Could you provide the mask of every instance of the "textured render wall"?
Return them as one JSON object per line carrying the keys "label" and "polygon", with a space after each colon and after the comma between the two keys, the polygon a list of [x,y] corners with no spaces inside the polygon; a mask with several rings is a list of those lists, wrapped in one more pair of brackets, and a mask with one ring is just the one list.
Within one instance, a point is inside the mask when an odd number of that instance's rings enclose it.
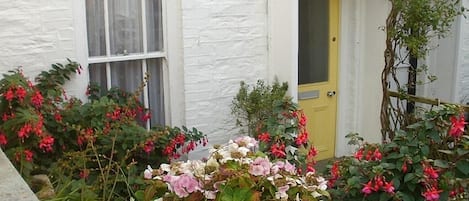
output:
{"label": "textured render wall", "polygon": [[[186,126],[193,126],[208,134],[210,144],[226,143],[229,138],[238,133],[234,126],[233,118],[230,113],[230,106],[232,99],[239,89],[239,82],[244,80],[249,83],[253,83],[258,79],[266,79],[267,73],[267,25],[266,0],[182,0],[182,14],[184,53],[184,68],[186,111]],[[202,156],[209,146],[193,153],[190,157],[196,158]]]}
{"label": "textured render wall", "polygon": [[13,1],[7,0],[0,0],[0,37],[0,46],[2,50],[0,62],[0,72],[5,72],[19,66],[23,67],[25,74],[33,76],[46,68],[53,62],[63,62],[66,57],[73,57],[75,53],[74,46],[73,18],[71,0],[34,1],[24,0],[17,0]]}
{"label": "textured render wall", "polygon": [[[459,24],[460,27],[459,32],[459,41],[457,65],[456,76],[457,76],[456,89],[456,101],[463,103],[469,103],[469,19],[461,17]],[[467,7],[469,6],[469,0],[464,0],[463,3],[464,6]]]}
{"label": "textured render wall", "polygon": [[[7,0],[0,0],[0,45],[1,49],[0,70],[0,75],[17,67],[21,66],[27,76],[32,78],[43,70],[49,69],[51,63],[65,63],[66,58],[75,59],[76,55],[74,25],[72,0],[53,0],[43,1],[17,0],[13,1]],[[83,90],[72,84],[68,86],[68,91],[72,91],[79,95]],[[81,82],[78,79],[74,82]]]}

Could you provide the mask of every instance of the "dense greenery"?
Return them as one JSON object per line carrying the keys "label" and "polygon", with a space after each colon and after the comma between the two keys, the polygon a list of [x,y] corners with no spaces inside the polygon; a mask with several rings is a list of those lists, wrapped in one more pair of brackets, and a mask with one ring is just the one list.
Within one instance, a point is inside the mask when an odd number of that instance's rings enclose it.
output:
{"label": "dense greenery", "polygon": [[142,185],[141,173],[145,168],[147,164],[157,164],[178,158],[192,150],[199,144],[205,144],[206,140],[204,135],[196,129],[162,127],[148,130],[143,126],[150,117],[147,111],[138,101],[139,93],[133,94],[114,89],[100,93],[92,88],[88,91],[89,101],[85,102],[75,98],[68,98],[61,86],[76,72],[82,69],[77,63],[69,61],[66,65],[58,64],[53,64],[51,70],[40,73],[35,84],[27,79],[20,70],[11,71],[0,80],[0,117],[0,144],[3,150],[27,181],[35,174],[48,174],[56,188],[57,194],[54,199],[75,200],[127,200],[135,195]]}

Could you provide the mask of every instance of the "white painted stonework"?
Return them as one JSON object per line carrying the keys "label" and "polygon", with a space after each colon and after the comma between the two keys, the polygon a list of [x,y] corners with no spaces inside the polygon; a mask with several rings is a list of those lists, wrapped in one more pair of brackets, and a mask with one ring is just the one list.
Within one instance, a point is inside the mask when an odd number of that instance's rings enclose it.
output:
{"label": "white painted stonework", "polygon": [[[166,30],[167,64],[165,68],[166,86],[165,90],[167,110],[166,120],[173,125],[195,127],[207,134],[211,144],[224,143],[231,137],[239,133],[234,124],[234,119],[230,113],[230,104],[238,89],[240,80],[252,84],[258,79],[271,80],[276,76],[282,81],[288,81],[290,86],[289,94],[296,98],[297,91],[298,1],[267,0],[166,0]],[[379,110],[381,99],[380,72],[384,65],[383,51],[385,34],[382,29],[388,10],[388,0],[341,0],[339,48],[339,75],[336,156],[349,154],[350,150],[344,136],[350,132],[359,132],[369,141],[380,141]],[[48,69],[51,63],[64,62],[66,57],[84,64],[85,73],[75,76],[71,84],[66,85],[69,94],[82,97],[88,82],[86,32],[84,1],[72,0],[14,0],[0,0],[0,46],[3,54],[0,60],[0,74],[22,65],[26,75],[33,77],[42,70]],[[447,95],[458,101],[469,95],[469,21],[461,19],[456,27],[455,44],[459,44],[455,49],[452,79],[446,85],[435,90],[450,88],[456,93]],[[207,148],[202,148],[189,157],[195,158],[203,156]],[[469,0],[463,2],[469,5]]]}

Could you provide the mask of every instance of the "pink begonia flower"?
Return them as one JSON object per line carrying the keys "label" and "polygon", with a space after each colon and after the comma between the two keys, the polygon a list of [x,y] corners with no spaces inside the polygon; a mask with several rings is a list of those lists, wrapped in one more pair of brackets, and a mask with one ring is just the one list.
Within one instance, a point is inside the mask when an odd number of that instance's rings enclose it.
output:
{"label": "pink begonia flower", "polygon": [[169,190],[174,192],[179,198],[183,198],[188,196],[191,193],[201,190],[200,184],[199,183],[196,178],[189,174],[181,174],[183,175],[175,176],[167,175],[162,179],[167,182],[168,182],[168,186]]}
{"label": "pink begonia flower", "polygon": [[239,145],[242,145],[248,148],[256,148],[258,145],[258,141],[251,137],[247,136],[241,136],[243,137],[239,137],[234,140],[235,143]]}
{"label": "pink begonia flower", "polygon": [[153,170],[150,165],[148,165],[146,170],[144,172],[144,178],[147,179],[152,179],[153,175],[152,174]]}
{"label": "pink begonia flower", "polygon": [[255,176],[265,176],[269,174],[270,174],[272,165],[269,160],[270,159],[266,158],[258,157],[250,164],[249,173]]}
{"label": "pink begonia flower", "polygon": [[216,199],[216,193],[218,192],[214,191],[204,191],[204,195],[206,199],[208,199],[212,200]]}
{"label": "pink begonia flower", "polygon": [[291,164],[287,161],[285,161],[285,163],[284,170],[290,173],[291,174],[296,174],[296,169],[295,165]]}
{"label": "pink begonia flower", "polygon": [[286,186],[278,187],[278,191],[275,194],[276,199],[279,199],[284,200],[288,199],[288,194],[286,193],[289,189],[290,186],[288,185],[284,185]]}

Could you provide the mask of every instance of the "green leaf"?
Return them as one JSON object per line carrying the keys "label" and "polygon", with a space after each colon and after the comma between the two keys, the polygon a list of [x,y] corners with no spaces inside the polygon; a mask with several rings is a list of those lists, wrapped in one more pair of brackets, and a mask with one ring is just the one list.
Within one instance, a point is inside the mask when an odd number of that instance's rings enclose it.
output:
{"label": "green leaf", "polygon": [[449,168],[449,166],[448,162],[443,160],[438,159],[434,161],[434,166],[442,168]]}
{"label": "green leaf", "polygon": [[405,175],[404,178],[404,182],[406,183],[416,178],[416,175],[413,173],[409,173]]}
{"label": "green leaf", "polygon": [[449,155],[453,155],[455,153],[453,151],[447,150],[438,150],[439,152],[444,153]]}
{"label": "green leaf", "polygon": [[463,160],[456,162],[456,168],[464,174],[467,175],[469,174],[469,162],[466,160]]}

